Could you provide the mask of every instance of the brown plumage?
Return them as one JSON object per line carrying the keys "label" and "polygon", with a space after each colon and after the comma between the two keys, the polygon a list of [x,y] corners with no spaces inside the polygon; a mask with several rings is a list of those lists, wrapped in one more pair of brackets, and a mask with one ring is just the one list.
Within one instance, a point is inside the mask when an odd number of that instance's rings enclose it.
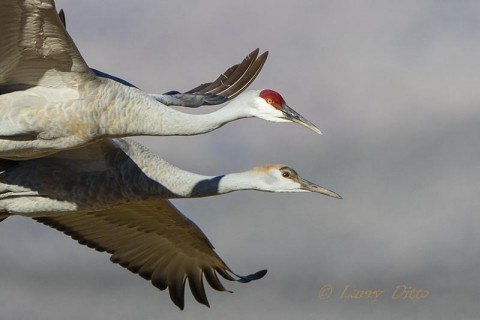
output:
{"label": "brown plumage", "polygon": [[[214,251],[212,245],[205,235],[194,223],[179,212],[168,200],[159,199],[152,201],[140,201],[112,209],[94,212],[70,214],[62,214],[34,219],[65,233],[82,244],[100,251],[111,253],[111,261],[120,265],[148,280],[155,286],[161,290],[168,288],[172,300],[180,309],[184,309],[184,289],[187,279],[192,293],[199,303],[209,306],[203,283],[203,275],[214,290],[225,291],[217,276],[217,273],[229,280],[236,280],[235,275]],[[266,269],[253,275],[238,278],[242,282],[247,282],[261,278],[265,275]]]}

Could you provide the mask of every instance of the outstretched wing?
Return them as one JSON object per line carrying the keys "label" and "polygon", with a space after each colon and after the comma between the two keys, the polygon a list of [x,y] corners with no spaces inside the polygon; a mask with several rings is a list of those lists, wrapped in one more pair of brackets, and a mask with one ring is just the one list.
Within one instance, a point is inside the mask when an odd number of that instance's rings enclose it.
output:
{"label": "outstretched wing", "polygon": [[211,94],[220,95],[228,98],[229,100],[234,98],[248,87],[255,79],[262,68],[268,56],[268,50],[259,56],[258,57],[259,50],[258,48],[253,51],[239,64],[233,66],[228,69],[213,82],[203,84],[186,92],[186,93],[201,94]]}
{"label": "outstretched wing", "polygon": [[[174,90],[161,94],[149,94],[164,105],[181,106],[195,108],[204,105],[216,105],[221,104],[236,97],[248,87],[255,79],[261,70],[268,56],[268,50],[259,56],[259,49],[258,48],[253,51],[240,63],[229,68],[216,79],[212,82],[204,83],[184,93]],[[136,87],[135,85],[123,79],[93,68],[91,70],[96,76],[110,79],[131,87]],[[66,20],[63,8],[58,14],[59,19],[66,29]]]}
{"label": "outstretched wing", "polygon": [[68,86],[75,86],[87,79],[92,79],[94,76],[81,56],[74,43],[66,31],[55,9],[54,0],[1,0],[0,5],[0,88],[12,90],[37,86],[55,87]]}
{"label": "outstretched wing", "polygon": [[176,91],[171,91],[160,95],[156,94],[152,94],[157,100],[166,105],[174,105],[195,108],[204,105],[215,105],[223,103],[236,97],[248,87],[255,79],[261,70],[268,56],[268,50],[258,57],[259,49],[257,48],[248,55],[242,62],[231,67],[219,76],[215,81],[202,84],[184,93]]}
{"label": "outstretched wing", "polygon": [[[164,105],[182,106],[193,108],[199,107],[203,105],[216,105],[221,104],[234,98],[246,89],[255,79],[261,70],[268,56],[268,51],[258,56],[259,50],[258,48],[253,51],[240,63],[229,68],[214,81],[202,84],[184,93],[177,91],[170,91],[163,94],[149,94]],[[96,76],[107,78],[121,83],[128,86],[135,87],[134,85],[125,80],[98,70],[92,69]]]}
{"label": "outstretched wing", "polygon": [[214,251],[213,247],[205,235],[194,223],[184,216],[167,200],[158,199],[131,203],[104,211],[68,214],[34,219],[59,230],[81,243],[99,251],[105,251],[112,254],[111,261],[117,263],[148,280],[161,290],[168,288],[172,301],[182,310],[184,306],[184,291],[187,278],[193,295],[199,303],[209,305],[203,283],[203,274],[214,290],[225,291],[217,276],[217,273],[226,279],[247,282],[263,277],[266,271],[260,271],[255,274],[235,279],[232,272]]}

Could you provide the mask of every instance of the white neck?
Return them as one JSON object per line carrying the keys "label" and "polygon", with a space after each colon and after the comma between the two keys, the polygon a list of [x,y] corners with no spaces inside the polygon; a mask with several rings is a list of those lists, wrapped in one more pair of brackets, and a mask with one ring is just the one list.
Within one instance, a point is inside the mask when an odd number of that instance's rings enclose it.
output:
{"label": "white neck", "polygon": [[[218,128],[231,121],[252,116],[244,105],[246,99],[238,97],[223,108],[208,114],[190,114],[177,111],[160,103],[140,90],[123,86],[121,90],[115,88],[120,85],[115,83],[112,84],[108,83],[106,90],[110,87],[112,91],[118,92],[112,97],[111,103],[106,108],[106,112],[101,115],[100,123],[101,135],[118,137],[142,135],[160,135],[164,136],[179,135],[194,135],[209,132]],[[247,92],[242,95],[252,94]]]}
{"label": "white neck", "polygon": [[[134,163],[129,164],[130,170],[141,170],[141,175],[146,179],[132,181],[126,181],[125,186],[131,186],[132,189],[140,191],[140,195],[144,195],[159,196],[168,198],[203,197],[228,193],[233,191],[258,189],[252,182],[256,179],[253,179],[249,171],[218,176],[209,176],[193,173],[174,166],[152,153],[146,148],[140,144],[128,139],[122,139],[116,140],[124,151]],[[139,176],[137,171],[135,174],[129,174],[125,177]]]}

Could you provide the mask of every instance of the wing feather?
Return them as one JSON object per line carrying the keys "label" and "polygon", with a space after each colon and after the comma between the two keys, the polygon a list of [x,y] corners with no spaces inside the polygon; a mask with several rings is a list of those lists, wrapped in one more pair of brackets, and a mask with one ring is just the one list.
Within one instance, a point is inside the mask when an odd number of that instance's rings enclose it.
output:
{"label": "wing feather", "polygon": [[212,94],[226,97],[230,100],[234,98],[253,82],[261,70],[268,56],[268,50],[259,56],[258,57],[259,50],[258,48],[253,51],[239,64],[233,66],[228,69],[213,82],[200,85],[186,92],[186,93],[199,94]]}
{"label": "wing feather", "polygon": [[225,291],[216,274],[218,273],[228,280],[237,280],[231,276],[232,272],[215,252],[213,247],[205,235],[196,225],[177,210],[168,200],[159,199],[134,202],[103,211],[59,215],[34,219],[63,232],[83,244],[100,251],[105,251],[112,254],[111,260],[146,279],[151,281],[153,285],[162,290],[168,288],[172,301],[182,310],[184,306],[184,291],[187,278],[194,298],[201,304],[209,305],[203,285],[203,273],[214,290]]}
{"label": "wing feather", "polygon": [[64,86],[70,86],[74,87],[85,80],[94,78],[94,76],[81,56],[74,43],[66,31],[56,11],[54,0],[1,0],[0,5],[0,29],[2,33],[0,40],[0,86],[6,88],[10,86],[21,88],[33,86],[57,87]]}

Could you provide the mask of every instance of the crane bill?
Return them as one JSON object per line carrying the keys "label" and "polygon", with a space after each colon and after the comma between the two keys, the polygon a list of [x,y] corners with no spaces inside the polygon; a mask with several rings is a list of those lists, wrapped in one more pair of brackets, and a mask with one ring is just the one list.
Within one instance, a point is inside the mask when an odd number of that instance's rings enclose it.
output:
{"label": "crane bill", "polygon": [[299,182],[303,191],[304,189],[305,191],[318,193],[332,197],[339,199],[343,199],[340,195],[335,192],[320,186],[316,184],[304,179],[300,177],[299,178]]}
{"label": "crane bill", "polygon": [[322,135],[322,132],[312,123],[302,116],[297,112],[288,106],[288,105],[284,104],[281,109],[281,110],[285,116],[285,118],[291,121],[301,125],[321,135]]}

